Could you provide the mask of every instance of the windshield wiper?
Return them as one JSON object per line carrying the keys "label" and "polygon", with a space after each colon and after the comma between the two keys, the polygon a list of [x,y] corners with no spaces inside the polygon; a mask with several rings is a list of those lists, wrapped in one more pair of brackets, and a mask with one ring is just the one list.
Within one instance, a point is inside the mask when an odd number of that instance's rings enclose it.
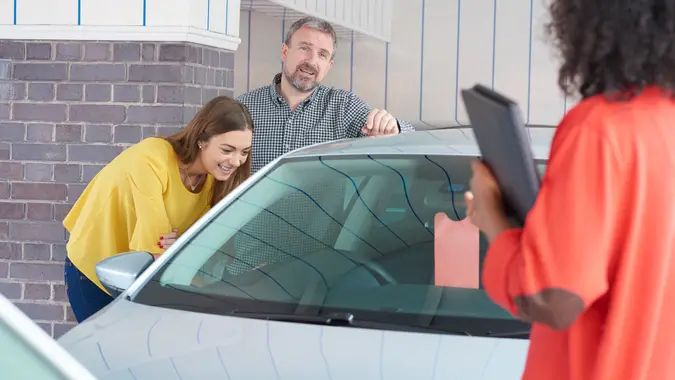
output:
{"label": "windshield wiper", "polygon": [[326,315],[312,315],[294,314],[276,313],[252,312],[233,310],[229,315],[240,317],[258,318],[262,319],[286,322],[293,322],[324,325],[345,326],[353,326],[354,316],[352,313],[333,313]]}
{"label": "windshield wiper", "polygon": [[489,333],[485,336],[490,337],[516,337],[521,338],[525,337],[529,338],[530,332],[530,330],[525,330],[523,331],[515,331],[505,332],[493,333]]}
{"label": "windshield wiper", "polygon": [[445,333],[447,334],[471,336],[471,334],[465,331],[459,331],[415,325],[368,320],[360,320],[355,318],[354,314],[346,312],[344,313],[332,313],[324,315],[291,314],[279,313],[248,312],[234,310],[228,315],[239,317],[244,317],[286,322],[336,326],[364,328],[385,329],[410,332]]}

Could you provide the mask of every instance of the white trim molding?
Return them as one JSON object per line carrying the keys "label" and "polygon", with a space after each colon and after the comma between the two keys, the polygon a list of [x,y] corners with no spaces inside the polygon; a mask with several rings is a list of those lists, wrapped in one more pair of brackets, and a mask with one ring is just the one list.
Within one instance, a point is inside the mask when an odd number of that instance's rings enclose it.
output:
{"label": "white trim molding", "polygon": [[289,26],[295,21],[307,16],[318,17],[331,23],[339,38],[350,40],[367,38],[387,42],[391,42],[392,14],[393,0],[345,0],[339,1],[271,0],[258,0],[252,1],[242,0],[240,9],[244,11],[252,11],[264,14],[272,18],[284,20]]}
{"label": "white trim molding", "polygon": [[240,38],[187,26],[88,26],[48,25],[0,25],[0,39],[27,40],[52,40],[85,41],[99,40],[104,41],[133,41],[156,42],[189,42],[227,50],[236,51],[241,42]]}

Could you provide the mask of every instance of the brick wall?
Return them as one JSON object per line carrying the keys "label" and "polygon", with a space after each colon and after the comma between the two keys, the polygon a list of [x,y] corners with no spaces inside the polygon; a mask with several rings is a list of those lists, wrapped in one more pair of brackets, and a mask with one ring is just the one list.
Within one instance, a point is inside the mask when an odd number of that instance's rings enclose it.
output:
{"label": "brick wall", "polygon": [[67,234],[60,222],[92,177],[108,162],[128,146],[148,136],[169,134],[185,125],[201,105],[217,95],[232,95],[234,78],[234,52],[183,43],[136,43],[0,40],[0,293],[11,300],[49,333],[57,338],[74,325],[74,318],[67,303],[63,281],[63,264]]}

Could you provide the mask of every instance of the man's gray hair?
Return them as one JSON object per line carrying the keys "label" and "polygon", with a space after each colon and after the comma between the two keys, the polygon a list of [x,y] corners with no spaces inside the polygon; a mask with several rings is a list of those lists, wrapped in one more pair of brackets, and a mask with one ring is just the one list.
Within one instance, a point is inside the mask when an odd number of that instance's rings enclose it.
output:
{"label": "man's gray hair", "polygon": [[332,59],[335,55],[337,48],[337,36],[335,31],[331,24],[319,18],[315,17],[305,17],[293,23],[287,32],[285,38],[284,43],[288,46],[290,46],[290,42],[293,34],[303,27],[307,27],[324,33],[330,34],[333,41],[334,49],[331,58]]}

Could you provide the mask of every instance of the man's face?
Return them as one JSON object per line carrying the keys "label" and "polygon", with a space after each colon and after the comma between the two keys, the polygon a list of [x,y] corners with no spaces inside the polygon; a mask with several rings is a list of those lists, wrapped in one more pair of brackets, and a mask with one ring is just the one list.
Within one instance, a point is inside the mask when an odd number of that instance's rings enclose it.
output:
{"label": "man's face", "polygon": [[323,79],[329,70],[333,63],[332,59],[334,44],[330,34],[321,32],[304,26],[292,35],[290,43],[290,47],[283,43],[282,48],[283,74],[293,87],[302,92],[311,92]]}

